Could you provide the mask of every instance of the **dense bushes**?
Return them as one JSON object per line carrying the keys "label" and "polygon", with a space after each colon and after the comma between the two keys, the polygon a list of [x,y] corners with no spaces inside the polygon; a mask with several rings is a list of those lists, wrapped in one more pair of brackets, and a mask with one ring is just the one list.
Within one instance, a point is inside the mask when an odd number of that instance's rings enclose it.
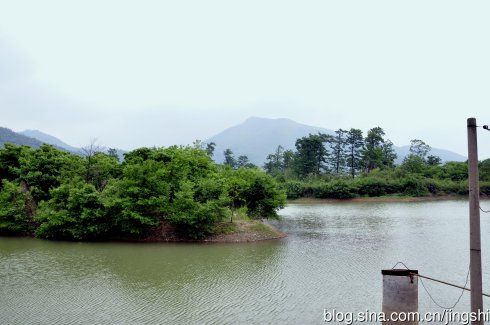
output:
{"label": "dense bushes", "polygon": [[[376,197],[390,195],[419,196],[438,195],[468,195],[468,187],[467,180],[459,181],[454,181],[447,179],[441,179],[425,178],[419,175],[409,175],[397,179],[391,179],[366,176],[353,179],[347,179],[303,182],[294,180],[288,180],[281,185],[287,194],[287,199],[297,199],[303,197],[333,199],[345,199],[357,197]],[[480,182],[480,190],[483,195],[490,195],[490,182]]]}
{"label": "dense bushes", "polygon": [[73,181],[75,182],[66,183],[50,191],[51,198],[47,201],[42,201],[40,204],[36,221],[40,224],[36,231],[37,236],[50,239],[72,239],[76,240],[89,239],[98,239],[109,233],[111,226],[108,215],[102,203],[100,195],[92,184],[87,184],[80,181]]}
{"label": "dense bushes", "polygon": [[[261,170],[252,168],[235,170],[214,164],[205,150],[193,147],[141,148],[126,154],[124,163],[119,163],[117,158],[101,153],[82,157],[63,152],[47,145],[37,149],[7,145],[4,149],[0,149],[0,175],[3,180],[0,196],[0,232],[15,234],[35,233],[39,237],[53,239],[82,240],[100,240],[114,238],[139,238],[153,231],[163,223],[170,223],[181,236],[197,239],[212,234],[215,223],[231,216],[235,209],[242,208],[253,218],[275,218],[277,209],[285,205],[285,194],[278,186],[274,179]],[[38,203],[38,209],[30,209]]]}
{"label": "dense bushes", "polygon": [[32,216],[30,213],[28,203],[28,194],[23,191],[21,186],[12,182],[3,179],[2,185],[2,189],[0,192],[0,234],[15,235],[24,234],[28,234],[32,232],[33,228],[32,219],[31,221]]}
{"label": "dense bushes", "polygon": [[[344,199],[356,197],[376,197],[388,195],[418,196],[439,195],[468,195],[468,185],[467,180],[468,170],[466,162],[448,162],[444,164],[431,164],[417,156],[409,156],[401,165],[388,169],[375,169],[354,178],[350,177],[344,172],[337,175],[327,174],[319,177],[299,179],[295,178],[277,178],[282,180],[281,186],[287,194],[288,199],[295,199],[303,197],[337,199]],[[490,158],[479,163],[480,173],[480,190],[483,195],[490,195]]]}
{"label": "dense bushes", "polygon": [[255,169],[238,169],[232,177],[233,178],[244,180],[239,191],[240,195],[243,199],[243,204],[247,209],[249,216],[255,218],[272,218],[276,217],[276,209],[284,206],[286,198],[285,194],[279,189],[274,179],[262,171]]}
{"label": "dense bushes", "polygon": [[350,183],[340,180],[335,181],[326,183],[316,184],[312,187],[313,195],[317,198],[345,199],[352,198],[357,196],[357,189],[351,181]]}
{"label": "dense bushes", "polygon": [[356,180],[358,192],[361,196],[368,196],[372,197],[393,194],[402,192],[402,190],[400,182],[396,180],[390,180],[378,178],[370,177],[364,177]]}

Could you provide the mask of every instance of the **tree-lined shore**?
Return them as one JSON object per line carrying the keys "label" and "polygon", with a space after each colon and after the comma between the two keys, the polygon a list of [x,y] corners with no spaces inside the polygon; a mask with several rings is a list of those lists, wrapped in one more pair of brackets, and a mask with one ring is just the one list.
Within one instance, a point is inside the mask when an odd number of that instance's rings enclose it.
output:
{"label": "tree-lined shore", "polygon": [[[268,156],[264,168],[266,172],[276,178],[287,193],[288,199],[309,198],[345,199],[360,197],[403,196],[419,197],[426,196],[462,195],[468,194],[468,170],[466,162],[448,162],[442,163],[440,158],[430,154],[431,147],[422,140],[416,139],[411,140],[410,152],[399,166],[395,164],[396,157],[392,142],[386,138],[384,130],[378,126],[369,130],[365,137],[360,129],[336,130],[335,135],[313,134],[297,139],[294,150],[285,150],[280,146]],[[490,195],[490,158],[480,162],[481,192],[483,196]]]}

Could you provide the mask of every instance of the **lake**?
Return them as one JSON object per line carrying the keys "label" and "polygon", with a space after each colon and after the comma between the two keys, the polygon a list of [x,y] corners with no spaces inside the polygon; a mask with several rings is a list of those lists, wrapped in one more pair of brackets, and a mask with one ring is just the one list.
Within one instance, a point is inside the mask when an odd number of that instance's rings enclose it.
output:
{"label": "lake", "polygon": [[[354,203],[290,204],[280,212],[281,220],[272,223],[290,236],[284,240],[239,244],[161,244],[52,242],[27,238],[0,238],[0,324],[105,324],[110,323],[155,324],[256,324],[281,323],[290,324],[323,323],[323,309],[357,312],[381,310],[382,290],[381,269],[393,267],[396,262],[402,261],[422,274],[464,285],[469,259],[468,203],[464,200],[405,203]],[[484,291],[490,292],[490,214],[482,214],[482,250]],[[451,306],[462,292],[458,289],[425,281],[436,301]],[[419,284],[420,311],[440,311]],[[465,293],[456,310],[469,310],[469,294]],[[481,206],[490,209],[490,201],[484,201]],[[485,307],[490,306],[490,299],[484,298]]]}

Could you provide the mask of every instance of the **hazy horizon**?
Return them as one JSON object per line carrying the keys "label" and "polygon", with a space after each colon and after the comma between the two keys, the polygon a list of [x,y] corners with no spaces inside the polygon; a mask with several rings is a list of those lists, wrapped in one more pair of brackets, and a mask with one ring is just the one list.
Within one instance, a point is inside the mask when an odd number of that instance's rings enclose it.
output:
{"label": "hazy horizon", "polygon": [[[196,139],[205,139],[252,116],[271,118],[289,118],[299,123],[332,129],[357,127],[365,131],[371,127],[381,126],[396,145],[407,145],[412,138],[422,139],[432,146],[466,155],[466,117],[476,117],[480,124],[490,124],[490,77],[490,46],[484,41],[490,22],[486,17],[490,4],[483,1],[467,3],[448,1],[397,3],[392,2],[252,1],[241,3],[218,1],[149,2],[134,4],[116,1],[67,3],[62,1],[19,1],[14,2],[0,1],[0,91],[1,125],[15,130],[36,129],[57,137],[73,146],[81,146],[95,137],[104,145],[126,149],[144,146],[161,146],[190,143]],[[479,129],[480,157],[490,157],[490,133]]]}

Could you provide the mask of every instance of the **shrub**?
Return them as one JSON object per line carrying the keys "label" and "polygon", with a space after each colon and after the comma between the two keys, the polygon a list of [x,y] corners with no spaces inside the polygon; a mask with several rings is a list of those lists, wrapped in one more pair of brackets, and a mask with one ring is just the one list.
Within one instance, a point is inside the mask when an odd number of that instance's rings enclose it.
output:
{"label": "shrub", "polygon": [[233,172],[233,176],[243,180],[241,189],[238,189],[239,195],[243,200],[244,207],[246,206],[248,215],[253,218],[277,218],[277,210],[285,206],[286,200],[286,193],[280,189],[277,183],[273,177],[267,174],[262,170],[255,168],[241,168]]}
{"label": "shrub", "polygon": [[0,234],[13,235],[23,235],[31,233],[33,229],[32,216],[31,216],[27,206],[28,200],[27,194],[23,191],[21,187],[15,183],[4,180],[2,183],[2,189],[0,192]]}
{"label": "shrub", "polygon": [[20,160],[23,155],[25,155],[32,150],[30,147],[24,146],[17,146],[9,143],[5,143],[3,148],[0,148],[0,180],[4,180],[13,181],[19,178],[20,170]]}
{"label": "shrub", "polygon": [[88,240],[99,239],[109,233],[111,225],[101,200],[100,195],[92,184],[87,184],[79,180],[69,183],[63,184],[50,192],[52,197],[50,200],[41,202],[36,219],[40,225],[36,231],[36,235],[43,238],[52,239],[79,240]]}
{"label": "shrub", "polygon": [[288,181],[284,183],[283,182],[282,187],[285,191],[288,199],[296,199],[304,196],[304,187],[302,182],[298,181]]}
{"label": "shrub", "polygon": [[26,151],[26,154],[22,155],[20,159],[20,180],[24,181],[28,184],[34,198],[38,202],[42,200],[48,200],[50,197],[49,191],[59,186],[62,180],[71,178],[83,175],[83,169],[82,158],[71,154],[67,152],[59,150],[50,145],[44,145],[37,149]]}
{"label": "shrub", "polygon": [[399,182],[395,180],[390,180],[379,178],[374,178],[369,177],[365,178],[361,178],[357,181],[357,185],[358,191],[360,195],[373,197],[378,196],[393,194],[402,192],[403,190]]}
{"label": "shrub", "polygon": [[402,179],[401,182],[402,187],[405,194],[413,196],[425,196],[429,194],[427,187],[423,179],[422,178],[411,175]]}
{"label": "shrub", "polygon": [[348,183],[344,181],[339,180],[332,182],[320,184],[314,187],[314,196],[317,198],[343,199],[352,198],[356,196],[357,190],[352,183]]}
{"label": "shrub", "polygon": [[483,195],[488,196],[490,196],[490,181],[480,182],[480,191]]}
{"label": "shrub", "polygon": [[179,234],[185,237],[195,239],[200,239],[212,233],[216,222],[223,220],[226,216],[226,209],[223,203],[218,200],[208,200],[204,202],[198,202],[195,198],[195,191],[191,182],[187,182],[182,185],[180,191],[176,193],[175,199],[170,209],[168,218]]}

